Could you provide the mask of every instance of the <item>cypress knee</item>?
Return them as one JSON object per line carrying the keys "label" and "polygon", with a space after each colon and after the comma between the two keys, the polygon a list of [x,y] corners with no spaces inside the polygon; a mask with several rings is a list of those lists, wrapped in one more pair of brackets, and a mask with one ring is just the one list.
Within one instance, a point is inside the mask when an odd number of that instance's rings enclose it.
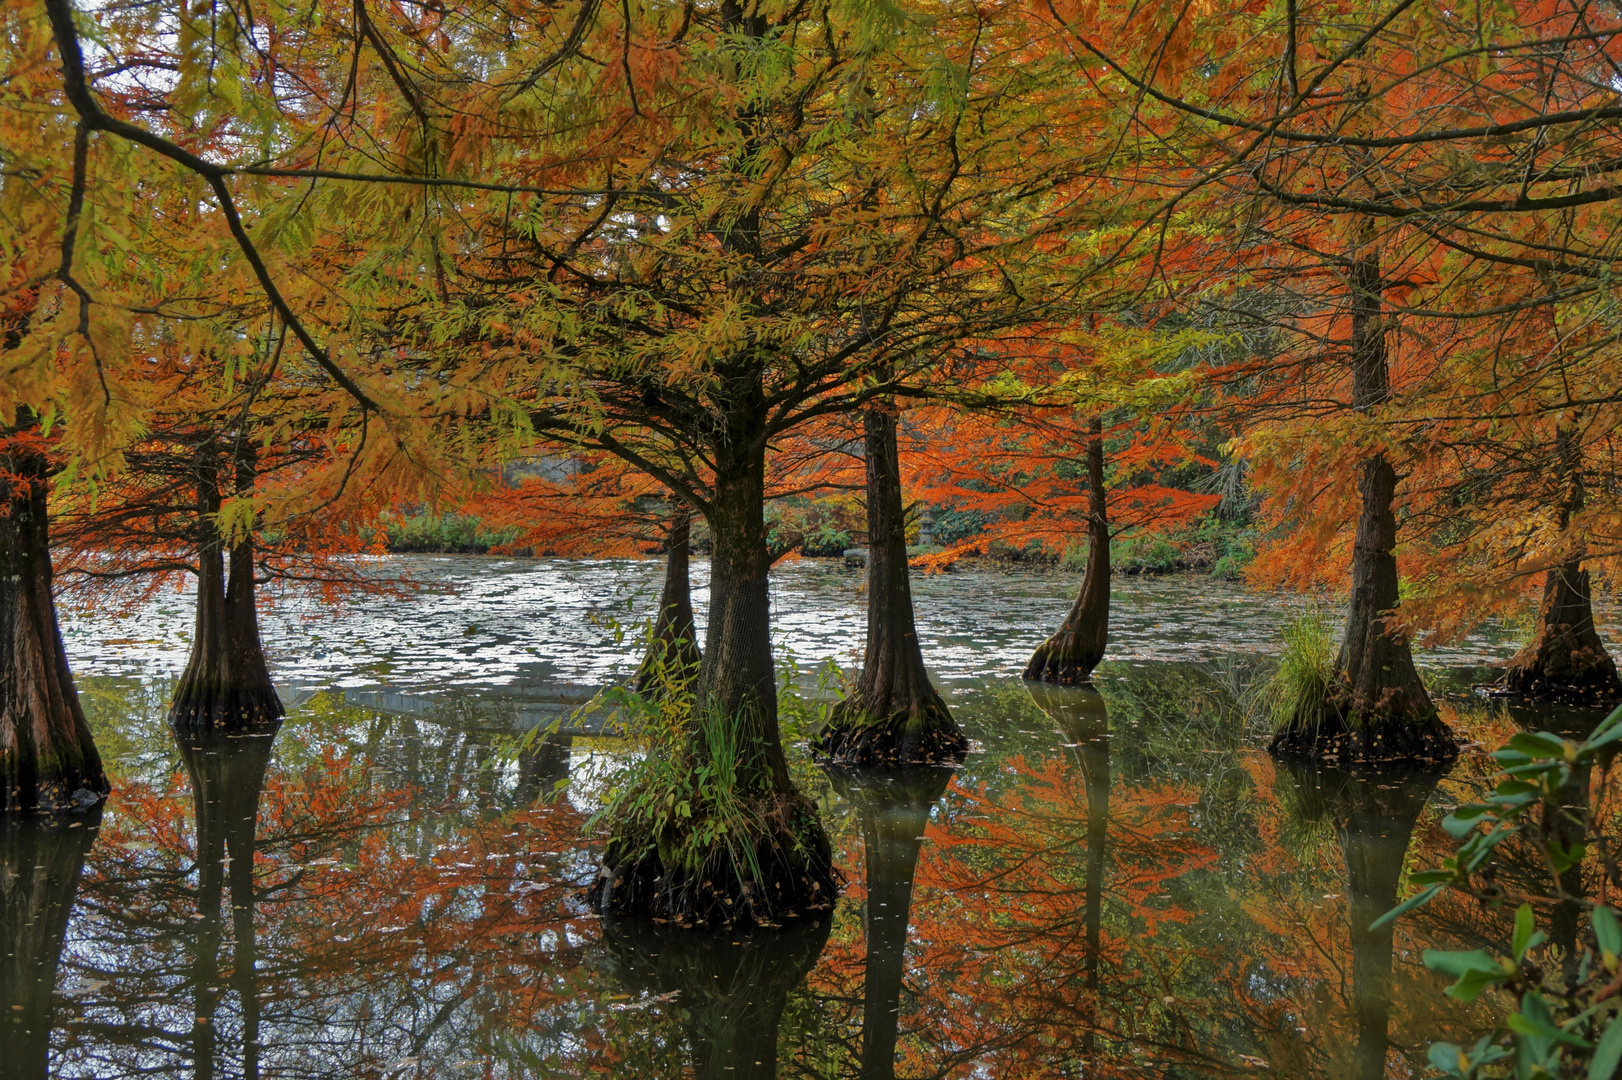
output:
{"label": "cypress knee", "polygon": [[[199,448],[197,464],[198,565],[197,611],[192,651],[170,704],[169,719],[174,729],[185,732],[240,731],[260,728],[278,722],[285,712],[269,676],[258,628],[255,577],[255,546],[250,529],[244,528],[231,547],[229,582],[225,573],[225,539],[219,532],[216,516],[220,510],[219,463],[212,444]],[[255,474],[252,447],[244,444],[235,455],[235,482],[238,495],[252,495]]]}
{"label": "cypress knee", "polygon": [[[1353,550],[1351,599],[1345,632],[1324,709],[1305,707],[1275,735],[1269,749],[1276,754],[1321,757],[1363,762],[1448,761],[1458,754],[1451,730],[1440,720],[1414,665],[1407,633],[1392,621],[1399,602],[1399,580],[1395,552],[1397,525],[1393,510],[1398,474],[1382,450],[1373,450],[1359,465],[1358,490],[1361,503]],[[1360,248],[1354,252],[1350,268],[1352,404],[1355,412],[1373,414],[1391,394],[1382,313],[1382,277],[1372,221],[1364,226]]]}
{"label": "cypress knee", "polygon": [[838,706],[812,745],[816,754],[831,763],[856,767],[884,764],[914,765],[961,761],[969,743],[929,679],[918,640],[910,586],[895,415],[892,407],[871,408],[864,416],[869,546],[867,571],[868,613],[864,659],[854,692]]}
{"label": "cypress knee", "polygon": [[73,811],[95,806],[110,789],[76,692],[54,608],[47,505],[48,464],[44,452],[29,443],[27,430],[0,440],[0,811]]}
{"label": "cypress knee", "polygon": [[690,594],[689,568],[690,554],[690,513],[684,508],[679,508],[671,523],[667,536],[666,574],[648,650],[633,681],[634,688],[645,694],[656,695],[671,687],[685,684],[699,669],[702,659],[697,643],[695,623]]}
{"label": "cypress knee", "polygon": [[1088,557],[1081,590],[1059,630],[1036,649],[1024,672],[1024,679],[1059,683],[1082,684],[1090,681],[1092,671],[1102,659],[1107,643],[1109,620],[1110,586],[1109,528],[1104,481],[1104,450],[1101,418],[1095,417],[1092,422],[1088,447],[1088,488],[1089,492]]}

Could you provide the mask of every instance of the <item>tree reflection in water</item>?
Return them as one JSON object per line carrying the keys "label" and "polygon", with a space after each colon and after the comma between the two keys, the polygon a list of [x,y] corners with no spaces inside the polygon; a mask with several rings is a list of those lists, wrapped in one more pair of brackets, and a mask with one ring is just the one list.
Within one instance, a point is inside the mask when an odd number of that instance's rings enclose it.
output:
{"label": "tree reflection in water", "polygon": [[[1385,1076],[1390,1039],[1391,985],[1395,924],[1390,921],[1375,929],[1370,925],[1398,904],[1400,884],[1415,825],[1442,774],[1436,771],[1359,770],[1354,773],[1303,762],[1280,765],[1280,782],[1290,791],[1287,800],[1304,823],[1330,822],[1345,860],[1349,941],[1352,961],[1351,997],[1356,1039],[1346,1075],[1355,1080],[1379,1080]],[[1409,1067],[1424,1068],[1417,1059]]]}
{"label": "tree reflection in water", "polygon": [[83,814],[64,817],[0,815],[0,971],[0,1073],[18,1080],[43,1080],[50,1075],[49,1062],[50,1037],[57,1007],[57,974],[68,925],[87,853],[95,841],[102,811],[100,804]]}
{"label": "tree reflection in water", "polygon": [[891,1080],[895,1075],[895,1060],[916,863],[931,811],[951,780],[952,769],[932,767],[892,771],[834,768],[827,770],[836,792],[857,807],[863,844],[866,897],[863,914],[865,952],[860,1076],[865,1080]]}
{"label": "tree reflection in water", "polygon": [[[1429,864],[1452,848],[1413,784],[1278,773],[1234,704],[1249,675],[1166,664],[1102,670],[1101,692],[1007,682],[958,693],[952,707],[979,746],[960,770],[897,778],[838,773],[819,789],[854,883],[828,925],[760,935],[707,935],[595,918],[574,896],[596,865],[583,831],[601,787],[594,755],[616,753],[615,744],[587,737],[541,739],[514,762],[501,754],[502,712],[471,697],[430,715],[394,716],[323,694],[290,715],[274,746],[179,747],[164,726],[127,724],[114,797],[88,856],[58,969],[51,1066],[62,1076],[214,1075],[455,1077],[716,1075],[1020,1080],[1156,1076],[1369,1077],[1406,1071],[1431,1038],[1470,1042],[1469,1019],[1417,959],[1420,948],[1497,947],[1495,914],[1440,903],[1400,922],[1394,939],[1360,931],[1402,892],[1401,863]],[[60,858],[8,850],[7,888]],[[7,949],[36,970],[51,951],[47,935]],[[1444,795],[1456,801],[1484,765],[1466,760]],[[89,847],[87,827],[51,834]]]}
{"label": "tree reflection in water", "polygon": [[770,1080],[778,1075],[780,1022],[790,993],[801,985],[823,950],[832,923],[826,917],[785,928],[733,932],[685,929],[647,919],[609,916],[604,918],[604,935],[611,971],[623,985],[635,992],[671,1002],[686,1034],[694,1075],[700,1080]]}
{"label": "tree reflection in water", "polygon": [[216,1053],[230,1053],[230,1048],[217,1045],[220,1029],[216,1014],[223,988],[219,960],[223,933],[222,903],[228,882],[232,944],[229,985],[237,992],[240,1023],[240,1069],[225,1066],[224,1073],[254,1080],[259,1076],[259,1033],[260,1007],[257,983],[254,862],[257,813],[279,721],[264,730],[241,734],[176,734],[179,750],[192,786],[195,810],[198,912],[194,929],[192,988],[195,1015],[191,1040],[192,1070],[196,1080],[213,1077]]}

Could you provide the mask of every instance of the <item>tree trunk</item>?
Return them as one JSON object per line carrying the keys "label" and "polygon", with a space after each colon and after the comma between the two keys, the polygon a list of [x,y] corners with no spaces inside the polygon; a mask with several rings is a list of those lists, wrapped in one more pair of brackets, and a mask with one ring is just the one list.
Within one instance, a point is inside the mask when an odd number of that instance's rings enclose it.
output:
{"label": "tree trunk", "polygon": [[867,899],[862,918],[866,939],[860,1080],[894,1080],[895,1054],[899,1031],[899,1010],[905,972],[905,957],[916,864],[931,811],[954,775],[947,767],[880,771],[834,767],[828,773],[838,793],[859,810],[863,842]]}
{"label": "tree trunk", "polygon": [[[244,529],[230,552],[230,582],[225,581],[224,539],[219,533],[216,516],[220,508],[218,462],[211,446],[200,449],[197,468],[198,560],[198,587],[195,631],[191,655],[178,683],[168,717],[175,730],[189,732],[250,730],[277,723],[285,712],[270,678],[258,630],[256,605],[254,544],[250,529]],[[244,445],[236,456],[235,481],[239,495],[252,494],[255,474],[252,447]]]}
{"label": "tree trunk", "polygon": [[85,858],[97,834],[101,810],[94,804],[84,818],[71,821],[0,817],[0,1045],[5,1053],[5,1076],[26,1080],[47,1080],[58,965]]}
{"label": "tree trunk", "polygon": [[77,696],[54,608],[47,508],[48,467],[44,453],[22,441],[30,435],[25,431],[0,440],[0,811],[80,811],[96,804],[110,791],[101,761]]}
{"label": "tree trunk", "polygon": [[611,916],[602,922],[610,962],[620,983],[635,993],[679,996],[679,1010],[692,1054],[692,1075],[698,1080],[771,1080],[778,1075],[778,1028],[790,993],[800,986],[824,949],[833,921],[825,917],[784,930],[757,930],[749,933],[697,934],[646,919]]}
{"label": "tree trunk", "polygon": [[837,707],[812,746],[818,755],[835,764],[858,767],[882,764],[929,764],[962,760],[969,743],[929,679],[918,641],[910,587],[895,411],[890,407],[877,407],[864,413],[869,551],[867,565],[868,601],[866,648],[855,692]]}
{"label": "tree trunk", "polygon": [[[1399,577],[1394,553],[1397,529],[1393,505],[1398,476],[1383,451],[1374,451],[1361,462],[1358,484],[1360,512],[1354,541],[1351,598],[1345,635],[1336,661],[1325,721],[1316,709],[1306,710],[1276,734],[1269,749],[1275,753],[1314,756],[1364,762],[1446,761],[1458,755],[1451,731],[1441,722],[1414,665],[1406,632],[1388,624],[1399,604]],[[1371,414],[1389,399],[1390,387],[1382,312],[1382,280],[1379,254],[1370,222],[1360,248],[1353,253],[1349,282],[1352,295],[1351,354],[1353,410]]]}
{"label": "tree trunk", "polygon": [[1102,418],[1094,417],[1091,426],[1088,449],[1089,526],[1088,531],[1088,559],[1081,590],[1060,629],[1035,650],[1022,677],[1028,680],[1077,684],[1089,682],[1091,673],[1100,661],[1106,648],[1109,622],[1110,563],[1109,550],[1110,538],[1104,481],[1104,455]]}
{"label": "tree trunk", "polygon": [[690,512],[681,506],[672,520],[667,537],[666,574],[648,650],[633,681],[634,688],[645,695],[656,696],[668,690],[686,685],[701,666],[702,658],[697,643],[695,622],[690,595],[689,569],[690,553]]}
{"label": "tree trunk", "polygon": [[246,735],[176,733],[180,752],[193,787],[196,819],[199,917],[195,929],[192,978],[195,1001],[192,1041],[193,1077],[212,1077],[218,1052],[215,1016],[226,983],[221,979],[219,956],[223,935],[223,904],[228,886],[233,940],[229,979],[241,999],[243,1044],[240,1070],[225,1067],[226,1075],[257,1076],[259,1019],[253,872],[258,807],[278,723],[272,720],[270,728]]}
{"label": "tree trunk", "polygon": [[[1622,680],[1596,629],[1593,614],[1589,574],[1581,565],[1584,552],[1577,550],[1567,561],[1548,570],[1534,638],[1510,660],[1502,684],[1503,691],[1513,696],[1578,705],[1600,705],[1622,700]],[[1560,528],[1564,531],[1585,503],[1581,455],[1574,425],[1562,424],[1556,431],[1555,457],[1563,490],[1557,501]]]}
{"label": "tree trunk", "polygon": [[715,449],[714,485],[707,516],[712,538],[710,606],[705,647],[684,746],[659,748],[659,752],[684,755],[684,767],[694,770],[716,760],[715,747],[726,747],[727,767],[720,771],[730,806],[748,808],[748,836],[734,828],[695,847],[695,828],[713,807],[699,805],[696,818],[670,818],[657,827],[647,818],[616,822],[590,895],[601,911],[651,915],[686,925],[776,924],[821,913],[832,907],[838,889],[830,844],[814,806],[792,784],[780,736],[769,624],[768,574],[770,563],[764,517],[765,443],[757,385],[734,413],[728,439]]}
{"label": "tree trunk", "polygon": [[1501,685],[1506,692],[1517,697],[1572,704],[1602,705],[1622,700],[1622,679],[1594,624],[1589,574],[1576,559],[1548,570],[1534,638],[1510,660]]}

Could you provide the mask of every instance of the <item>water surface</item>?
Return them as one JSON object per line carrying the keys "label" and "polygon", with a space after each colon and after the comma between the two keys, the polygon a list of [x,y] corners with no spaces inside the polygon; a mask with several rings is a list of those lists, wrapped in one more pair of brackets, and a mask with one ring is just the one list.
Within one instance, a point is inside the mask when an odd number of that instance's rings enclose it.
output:
{"label": "water surface", "polygon": [[[181,594],[127,616],[74,620],[68,648],[117,782],[100,822],[7,824],[0,838],[3,1041],[19,1074],[79,1076],[679,1077],[1413,1076],[1433,1039],[1466,1042],[1489,1018],[1455,1004],[1418,960],[1422,947],[1502,947],[1502,921],[1467,905],[1439,905],[1383,934],[1365,928],[1401,894],[1403,867],[1433,863],[1451,848],[1438,818],[1489,771],[1469,755],[1447,776],[1288,770],[1270,762],[1247,702],[1291,602],[1192,577],[1121,581],[1110,657],[1093,692],[1026,687],[1016,676],[1030,648],[1061,619],[1077,579],[1059,574],[975,572],[921,580],[917,598],[927,660],[976,747],[963,769],[889,778],[819,771],[793,746],[798,781],[819,801],[848,884],[830,919],[786,932],[702,933],[592,915],[577,895],[596,867],[587,827],[614,740],[553,735],[513,761],[499,750],[537,700],[584,692],[635,665],[634,640],[617,640],[611,619],[634,621],[653,603],[656,564],[418,558],[404,561],[418,579],[456,592],[356,599],[336,617],[288,601],[265,625],[277,677],[297,705],[275,737],[177,741],[162,722],[168,682],[183,662],[190,599]],[[847,656],[861,638],[860,576],[833,565],[789,564],[773,580],[778,642],[806,663]],[[1437,690],[1467,685],[1514,643],[1491,630],[1424,661]],[[1543,717],[1497,713],[1455,694],[1447,715],[1487,742]]]}

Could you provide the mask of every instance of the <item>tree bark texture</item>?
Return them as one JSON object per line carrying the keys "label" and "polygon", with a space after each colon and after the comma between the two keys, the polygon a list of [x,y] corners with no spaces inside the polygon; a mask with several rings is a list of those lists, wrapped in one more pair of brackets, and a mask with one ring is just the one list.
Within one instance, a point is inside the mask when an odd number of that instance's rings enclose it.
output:
{"label": "tree bark texture", "polygon": [[[1458,754],[1451,731],[1441,722],[1414,665],[1406,632],[1388,623],[1399,604],[1399,581],[1395,552],[1397,528],[1393,507],[1398,476],[1383,451],[1374,451],[1360,463],[1358,482],[1360,509],[1354,541],[1350,608],[1325,711],[1309,710],[1276,733],[1270,748],[1276,754],[1320,757],[1360,762],[1449,761]],[[1354,252],[1350,273],[1352,406],[1358,413],[1372,413],[1391,397],[1382,309],[1382,272],[1370,225],[1363,246]]]}
{"label": "tree bark texture", "polygon": [[[243,735],[218,732],[177,733],[177,742],[194,792],[198,881],[198,919],[194,930],[192,976],[195,1018],[192,1033],[193,1076],[201,1080],[213,1076],[220,1052],[215,1014],[227,985],[237,990],[242,1010],[241,1069],[225,1066],[223,1073],[253,1078],[258,1074],[259,1009],[253,875],[257,814],[278,723],[272,720],[270,728]],[[221,977],[220,956],[225,921],[222,906],[229,895],[232,948],[229,980]]]}
{"label": "tree bark texture", "polygon": [[[1580,548],[1561,564],[1546,571],[1544,594],[1533,639],[1510,660],[1500,687],[1504,693],[1518,697],[1576,705],[1602,705],[1622,700],[1622,680],[1594,625],[1589,573],[1581,565],[1584,553]],[[1581,448],[1573,424],[1562,424],[1556,431],[1554,455],[1561,490],[1556,500],[1559,527],[1564,531],[1585,503]]]}
{"label": "tree bark texture", "polygon": [[[690,847],[695,822],[673,818],[656,837],[643,822],[617,822],[589,897],[602,912],[655,916],[683,925],[774,925],[818,916],[832,907],[839,887],[830,844],[815,807],[793,786],[781,740],[770,634],[768,574],[771,563],[764,518],[765,412],[758,371],[734,380],[726,434],[715,445],[713,487],[706,514],[712,538],[710,606],[705,643],[685,745],[668,751],[686,755],[689,767],[697,768],[712,760],[708,739],[724,727],[738,750],[728,798],[749,808],[752,835],[717,836],[702,853]],[[747,843],[748,858],[738,858],[734,848]]]}
{"label": "tree bark texture", "polygon": [[85,858],[97,834],[101,810],[99,803],[71,823],[60,819],[0,817],[0,1043],[5,1059],[0,1071],[19,1080],[47,1080],[49,1072],[49,1041],[53,1025],[58,965]]}
{"label": "tree bark texture", "polygon": [[0,446],[0,811],[73,811],[96,805],[110,788],[77,696],[54,608],[47,508],[48,465],[44,454],[14,440]]}
{"label": "tree bark texture", "polygon": [[673,686],[685,683],[701,666],[702,658],[697,642],[695,622],[690,593],[690,513],[681,507],[672,520],[667,537],[666,574],[648,650],[636,674],[633,685],[640,693],[656,695]]}
{"label": "tree bark texture", "polygon": [[1504,691],[1517,697],[1570,704],[1602,705],[1622,700],[1622,683],[1615,663],[1598,634],[1594,620],[1589,573],[1576,560],[1548,569],[1534,636],[1509,662],[1501,685]]}
{"label": "tree bark texture", "polygon": [[1059,630],[1036,649],[1024,672],[1024,679],[1058,683],[1081,684],[1090,681],[1091,673],[1103,657],[1108,638],[1110,589],[1110,537],[1104,480],[1104,450],[1101,418],[1095,416],[1091,425],[1087,456],[1089,502],[1088,557],[1081,590]]}
{"label": "tree bark texture", "polygon": [[856,767],[886,764],[918,765],[962,760],[969,743],[929,678],[918,643],[908,566],[896,418],[893,407],[870,408],[864,415],[869,556],[867,566],[868,604],[865,653],[854,692],[837,707],[813,744],[814,751],[828,762]]}
{"label": "tree bark texture", "polygon": [[[254,541],[246,529],[230,548],[230,581],[226,580],[224,540],[215,519],[221,506],[219,464],[212,447],[200,448],[197,467],[198,579],[196,622],[191,654],[174,693],[169,712],[170,724],[178,731],[191,732],[252,730],[276,724],[285,713],[269,675],[257,624]],[[238,494],[250,494],[255,480],[251,448],[245,447],[236,454],[235,479]]]}
{"label": "tree bark texture", "polygon": [[863,840],[867,898],[863,918],[866,943],[860,1080],[894,1080],[900,1002],[905,972],[905,957],[916,864],[931,811],[951,780],[952,769],[936,767],[876,770],[864,768],[831,767],[828,774],[839,794],[858,808]]}
{"label": "tree bark texture", "polygon": [[698,934],[643,918],[614,916],[604,919],[603,930],[611,967],[621,984],[634,993],[679,996],[695,1080],[771,1080],[777,1076],[779,1027],[789,994],[801,985],[825,946],[833,920],[825,917],[784,929],[721,934]]}

